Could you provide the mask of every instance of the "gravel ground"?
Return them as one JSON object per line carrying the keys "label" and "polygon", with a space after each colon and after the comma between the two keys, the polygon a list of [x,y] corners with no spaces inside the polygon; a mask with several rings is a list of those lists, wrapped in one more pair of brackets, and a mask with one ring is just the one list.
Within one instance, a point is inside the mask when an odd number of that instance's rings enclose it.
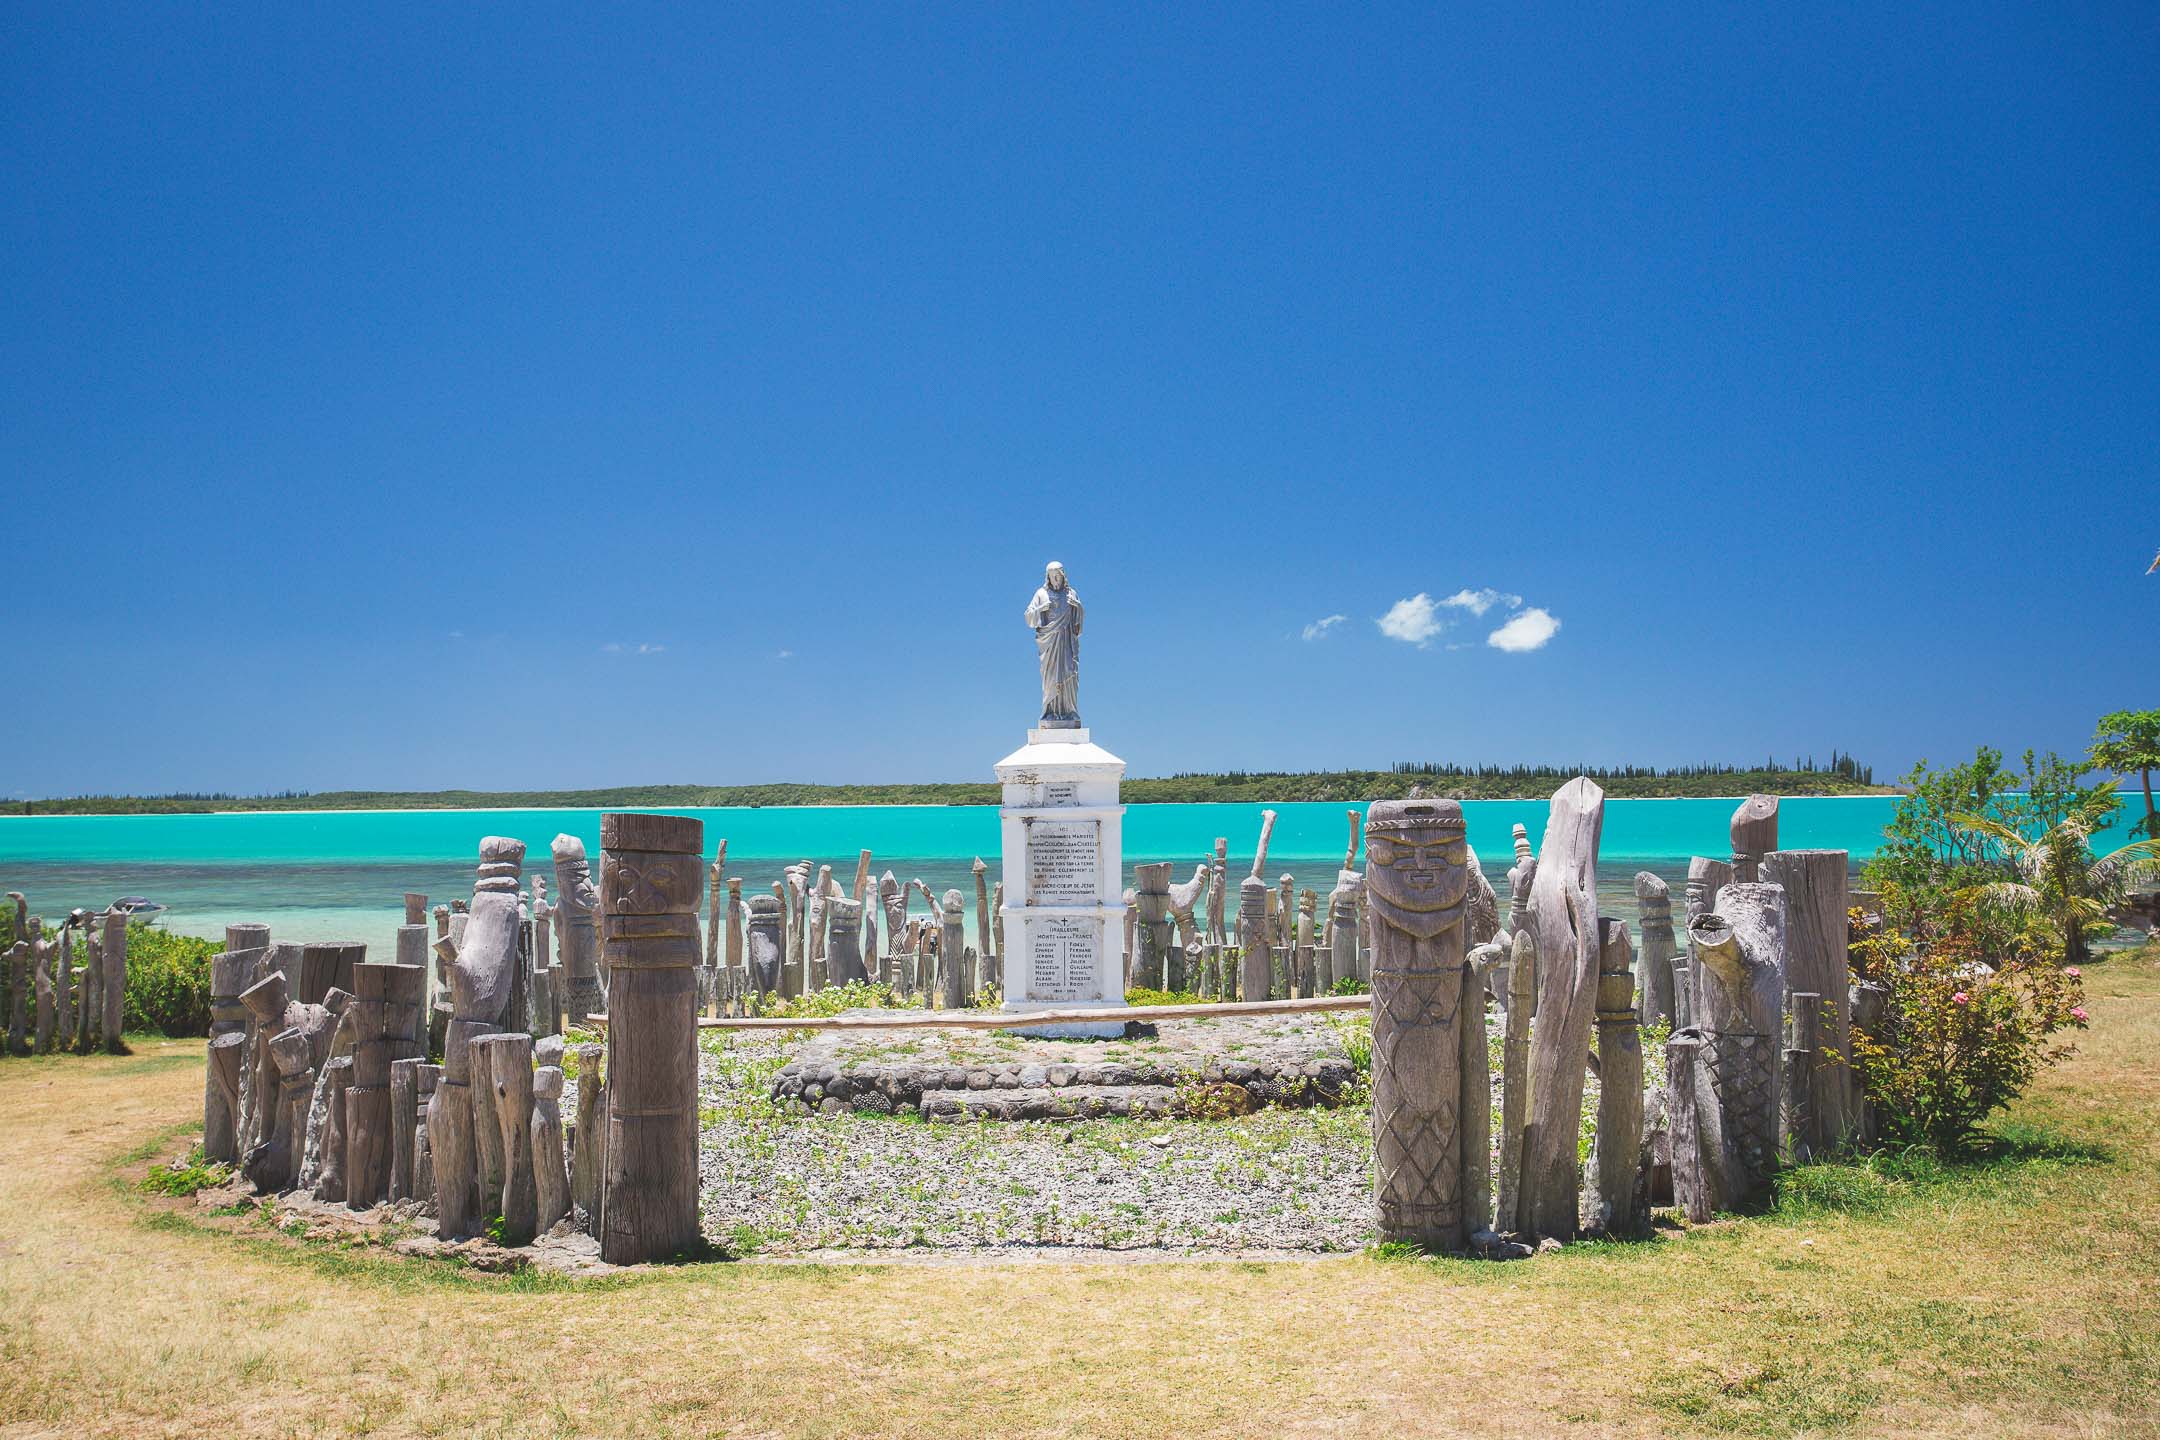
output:
{"label": "gravel ground", "polygon": [[709,1035],[702,1040],[702,1203],[706,1232],[741,1253],[796,1253],[832,1249],[998,1249],[1054,1246],[1177,1252],[1322,1252],[1358,1249],[1372,1241],[1369,1105],[1363,1091],[1341,1109],[1269,1110],[1234,1120],[1198,1121],[1115,1118],[947,1125],[904,1115],[789,1115],[767,1098],[771,1078],[804,1044],[769,1037]]}

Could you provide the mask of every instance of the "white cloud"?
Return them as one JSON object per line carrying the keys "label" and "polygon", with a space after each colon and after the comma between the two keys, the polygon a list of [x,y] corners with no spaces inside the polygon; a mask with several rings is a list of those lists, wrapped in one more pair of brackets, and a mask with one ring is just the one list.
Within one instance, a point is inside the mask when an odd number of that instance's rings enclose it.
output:
{"label": "white cloud", "polygon": [[1333,614],[1302,627],[1302,638],[1309,642],[1326,638],[1333,628],[1346,620],[1348,616],[1341,614]]}
{"label": "white cloud", "polygon": [[641,655],[663,653],[666,647],[660,644],[646,643],[641,643],[637,646],[636,653]]}
{"label": "white cloud", "polygon": [[1546,644],[1561,627],[1561,621],[1542,608],[1533,607],[1519,611],[1487,636],[1487,644],[1503,651],[1519,653],[1537,650]]}
{"label": "white cloud", "polygon": [[647,655],[663,653],[666,647],[661,644],[641,642],[633,646],[617,641],[612,641],[603,644],[600,648],[601,652],[610,654],[629,653],[640,655]]}
{"label": "white cloud", "polygon": [[1467,589],[1460,590],[1438,603],[1444,606],[1468,610],[1473,616],[1481,617],[1498,602],[1509,609],[1516,609],[1522,605],[1524,597],[1487,587],[1475,590]]}
{"label": "white cloud", "polygon": [[1376,623],[1381,632],[1390,638],[1424,647],[1444,628],[1444,622],[1437,616],[1435,603],[1430,595],[1421,592],[1415,596],[1399,600]]}
{"label": "white cloud", "polygon": [[783,649],[778,651],[774,658],[778,660],[788,660],[794,658],[795,652],[789,649]]}
{"label": "white cloud", "polygon": [[624,648],[621,642],[607,642],[600,646],[602,653],[620,653]]}

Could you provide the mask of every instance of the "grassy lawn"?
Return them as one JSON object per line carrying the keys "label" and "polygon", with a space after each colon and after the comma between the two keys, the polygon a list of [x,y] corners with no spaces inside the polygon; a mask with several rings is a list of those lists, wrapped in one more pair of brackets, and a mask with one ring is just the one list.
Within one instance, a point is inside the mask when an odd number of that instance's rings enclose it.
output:
{"label": "grassy lawn", "polygon": [[1995,1154],[1953,1171],[1914,1162],[1812,1167],[1790,1178],[1777,1212],[1636,1246],[1589,1246],[1515,1265],[1345,1257],[1298,1263],[706,1265],[613,1282],[497,1277],[287,1239],[210,1233],[135,1185],[149,1158],[181,1148],[203,1091],[199,1042],[139,1041],[135,1057],[0,1061],[0,1434],[887,1435],[1662,1435],[1667,1434],[2160,1435],[2160,948],[2087,967],[2093,1029],[1998,1129]]}

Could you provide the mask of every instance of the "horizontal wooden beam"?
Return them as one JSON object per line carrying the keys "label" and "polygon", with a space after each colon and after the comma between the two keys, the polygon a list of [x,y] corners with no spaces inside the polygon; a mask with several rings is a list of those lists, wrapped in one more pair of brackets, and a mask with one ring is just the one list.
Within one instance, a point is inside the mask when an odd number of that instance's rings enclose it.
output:
{"label": "horizontal wooden beam", "polygon": [[[1049,1025],[1091,1024],[1369,1010],[1370,995],[1315,997],[1275,1001],[1202,1003],[1179,1005],[1080,1008],[1022,1012],[996,1010],[920,1012],[820,1017],[699,1018],[698,1028],[753,1031],[917,1029],[988,1030],[1031,1028]],[[606,1027],[609,1016],[600,1012],[586,1016],[586,1025]]]}

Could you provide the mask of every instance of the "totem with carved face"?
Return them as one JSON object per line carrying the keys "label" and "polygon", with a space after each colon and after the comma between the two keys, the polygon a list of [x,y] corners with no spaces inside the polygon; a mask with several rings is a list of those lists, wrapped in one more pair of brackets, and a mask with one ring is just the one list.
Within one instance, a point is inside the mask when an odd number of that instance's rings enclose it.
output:
{"label": "totem with carved face", "polygon": [[1368,812],[1366,886],[1369,905],[1378,920],[1421,940],[1430,939],[1463,922],[1468,888],[1468,849],[1460,804],[1449,800],[1376,801]]}

